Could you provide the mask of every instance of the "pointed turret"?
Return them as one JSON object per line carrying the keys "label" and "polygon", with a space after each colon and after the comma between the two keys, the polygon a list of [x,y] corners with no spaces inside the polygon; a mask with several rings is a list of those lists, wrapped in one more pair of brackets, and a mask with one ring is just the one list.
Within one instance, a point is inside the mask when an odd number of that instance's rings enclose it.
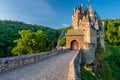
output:
{"label": "pointed turret", "polygon": [[91,5],[89,4],[88,6],[88,10],[89,14],[93,12],[92,9]]}
{"label": "pointed turret", "polygon": [[83,4],[80,5],[81,9],[80,7],[81,13],[82,14],[84,14],[84,8]]}
{"label": "pointed turret", "polygon": [[88,0],[88,10],[87,10],[89,14],[93,12],[92,9],[91,5],[90,4],[90,0]]}
{"label": "pointed turret", "polygon": [[76,9],[76,13],[79,14],[80,14],[80,11],[78,6]]}

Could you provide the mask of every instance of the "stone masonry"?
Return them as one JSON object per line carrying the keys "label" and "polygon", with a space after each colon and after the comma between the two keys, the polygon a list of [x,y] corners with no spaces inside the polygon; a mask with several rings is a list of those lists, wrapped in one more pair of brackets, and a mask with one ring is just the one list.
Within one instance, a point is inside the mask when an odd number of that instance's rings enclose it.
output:
{"label": "stone masonry", "polygon": [[69,51],[69,49],[64,49],[66,50],[60,50],[54,51],[44,52],[36,54],[25,55],[21,56],[12,57],[4,58],[0,58],[0,72],[1,72],[9,70],[23,66],[29,64],[39,61],[52,56],[65,52]]}
{"label": "stone masonry", "polygon": [[[88,4],[88,7],[85,11],[83,4],[82,4],[79,6],[74,8],[74,11],[72,17],[72,29],[67,31],[66,36],[66,48],[69,48],[73,49],[78,50],[82,49],[82,61],[87,64],[90,64],[94,61],[95,57],[95,53],[94,55],[96,48],[97,44],[99,43],[101,44],[101,48],[105,49],[103,48],[105,48],[104,43],[104,30],[102,22],[100,18],[96,12],[92,10],[92,8],[90,4]],[[99,38],[99,42],[97,42],[98,40]]]}

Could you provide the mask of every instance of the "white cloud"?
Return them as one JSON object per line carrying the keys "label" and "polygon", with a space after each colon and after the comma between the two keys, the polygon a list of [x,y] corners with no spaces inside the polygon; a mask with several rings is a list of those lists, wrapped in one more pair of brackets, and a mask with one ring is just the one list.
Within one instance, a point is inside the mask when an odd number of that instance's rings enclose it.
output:
{"label": "white cloud", "polygon": [[63,22],[62,27],[68,27],[70,25],[65,23],[64,23]]}

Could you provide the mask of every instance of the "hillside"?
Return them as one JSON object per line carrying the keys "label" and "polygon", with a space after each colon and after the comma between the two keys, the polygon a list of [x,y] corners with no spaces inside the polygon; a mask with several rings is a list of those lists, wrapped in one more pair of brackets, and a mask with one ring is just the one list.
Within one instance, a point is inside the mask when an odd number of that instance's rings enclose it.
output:
{"label": "hillside", "polygon": [[19,30],[31,30],[35,32],[40,29],[41,30],[46,34],[48,38],[48,43],[47,43],[48,45],[48,49],[46,50],[51,50],[53,46],[54,47],[56,46],[56,42],[58,37],[60,33],[60,30],[53,29],[45,26],[41,26],[29,24],[27,24],[23,22],[16,21],[4,20],[0,20],[0,57],[4,57],[13,56],[11,53],[11,49],[16,45],[14,43],[13,45],[13,40],[18,39],[20,36],[18,33]]}
{"label": "hillside", "polygon": [[[105,71],[103,73],[103,79],[106,80],[119,80],[120,78],[119,73],[120,75],[120,47],[111,45],[106,45],[106,49],[104,53],[100,55],[102,56],[101,57],[103,61],[104,65],[104,69]],[[109,77],[106,77],[107,76]]]}

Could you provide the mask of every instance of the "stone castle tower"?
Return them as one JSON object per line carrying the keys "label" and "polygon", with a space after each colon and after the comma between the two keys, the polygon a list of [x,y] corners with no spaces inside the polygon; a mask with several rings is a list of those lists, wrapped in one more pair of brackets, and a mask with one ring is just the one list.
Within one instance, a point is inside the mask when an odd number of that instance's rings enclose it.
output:
{"label": "stone castle tower", "polygon": [[[83,4],[82,4],[79,6],[74,8],[74,11],[72,17],[72,29],[67,31],[69,32],[66,33],[66,47],[69,48],[77,50],[81,49],[83,50],[82,57],[84,59],[82,59],[84,63],[89,64],[91,64],[94,60],[95,55],[94,54],[98,43],[102,46],[100,47],[104,49],[105,48],[104,43],[104,30],[102,22],[100,18],[97,13],[93,11],[91,5],[89,4],[87,9],[85,11]],[[99,43],[98,41],[99,38]]]}

